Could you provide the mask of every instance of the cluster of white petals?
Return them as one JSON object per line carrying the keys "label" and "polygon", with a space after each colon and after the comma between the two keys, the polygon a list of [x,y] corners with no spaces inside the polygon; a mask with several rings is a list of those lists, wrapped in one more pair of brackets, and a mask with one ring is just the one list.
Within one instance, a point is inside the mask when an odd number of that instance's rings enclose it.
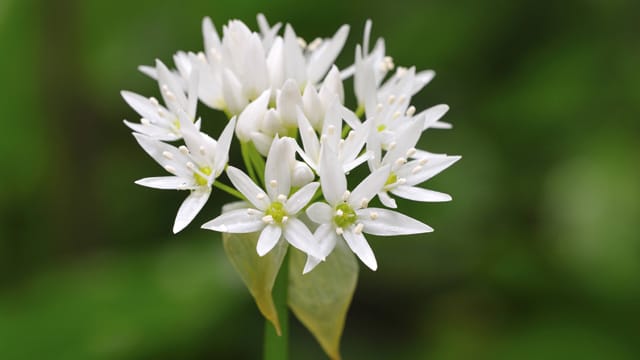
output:
{"label": "cluster of white petals", "polygon": [[[348,37],[349,27],[344,24],[330,38],[317,38],[309,42],[297,36],[291,26],[278,23],[271,26],[261,13],[258,17],[259,32],[253,31],[239,20],[233,20],[223,27],[221,37],[209,17],[203,20],[204,50],[199,52],[178,52],[174,55],[175,71],[157,59],[155,67],[141,66],[140,70],[158,82],[162,101],[123,90],[122,97],[141,116],[140,123],[125,121],[139,144],[170,175],[137,180],[137,184],[153,188],[187,190],[189,194],[180,207],[173,226],[174,233],[183,230],[202,209],[215,187],[238,197],[240,202],[201,227],[227,233],[259,233],[256,252],[263,257],[282,240],[308,255],[304,272],[310,271],[329,256],[339,241],[344,241],[359,259],[372,270],[377,270],[376,258],[364,234],[383,236],[426,233],[432,231],[431,227],[397,211],[396,197],[422,202],[451,201],[450,195],[419,186],[457,161],[461,157],[433,153],[415,148],[425,130],[452,127],[440,120],[448,110],[447,104],[436,105],[417,113],[411,102],[413,96],[432,80],[435,72],[395,66],[392,58],[386,55],[384,39],[378,39],[373,49],[369,50],[371,22],[367,20],[362,44],[357,45],[353,65],[341,70],[334,64]],[[202,122],[197,116],[197,102],[227,114],[229,120],[217,140],[202,131]],[[240,143],[246,172],[229,164],[229,152],[235,135]],[[354,110],[345,105],[343,81],[353,77],[353,90],[357,103]],[[357,185],[350,174],[369,172]],[[383,207],[368,207],[377,198]],[[219,179],[224,172],[231,184],[226,184]]]}

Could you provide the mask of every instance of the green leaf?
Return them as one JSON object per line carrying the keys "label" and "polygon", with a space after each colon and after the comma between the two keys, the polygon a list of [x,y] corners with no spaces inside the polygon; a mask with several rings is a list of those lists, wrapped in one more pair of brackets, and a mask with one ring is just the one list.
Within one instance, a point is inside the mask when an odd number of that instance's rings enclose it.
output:
{"label": "green leaf", "polygon": [[308,329],[314,336],[331,359],[340,359],[339,346],[347,312],[357,283],[358,273],[358,262],[354,255],[343,241],[338,241],[335,249],[325,262],[320,264],[312,271],[305,275],[301,274],[307,258],[305,254],[293,248],[290,251],[290,265],[288,297],[289,305],[295,315]]}
{"label": "green leaf", "polygon": [[227,256],[254,298],[259,309],[263,316],[272,323],[275,328],[277,334],[281,335],[281,329],[277,311],[272,296],[272,291],[277,275],[285,257],[287,249],[287,243],[281,240],[276,247],[267,254],[261,257],[257,253],[256,249],[259,233],[241,234],[231,234],[223,233],[222,238],[225,251]]}

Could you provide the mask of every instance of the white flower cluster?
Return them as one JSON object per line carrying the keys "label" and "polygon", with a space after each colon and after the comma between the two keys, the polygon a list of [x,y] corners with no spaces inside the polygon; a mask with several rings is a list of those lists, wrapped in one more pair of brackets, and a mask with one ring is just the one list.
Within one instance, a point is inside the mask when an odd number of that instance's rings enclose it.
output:
{"label": "white flower cluster", "polygon": [[[203,207],[215,186],[243,201],[201,227],[227,233],[260,233],[256,252],[261,256],[269,252],[282,239],[309,255],[304,272],[310,271],[330,254],[338,241],[344,241],[363,263],[374,271],[378,263],[363,233],[386,236],[431,232],[431,228],[419,221],[390,209],[398,207],[392,196],[423,202],[449,201],[449,195],[418,186],[461,158],[415,149],[421,134],[429,128],[450,128],[449,124],[440,121],[449,106],[437,105],[417,113],[410,99],[434,77],[433,71],[416,72],[415,68],[395,67],[391,57],[385,55],[384,39],[378,39],[373,49],[369,50],[371,22],[367,20],[362,44],[357,46],[354,65],[340,71],[334,64],[346,41],[349,28],[343,25],[332,38],[318,38],[308,43],[297,36],[289,24],[280,36],[281,23],[270,26],[263,15],[258,15],[259,32],[252,31],[241,21],[233,20],[223,27],[221,38],[209,18],[203,20],[204,52],[176,52],[174,59],[176,70],[169,70],[159,59],[154,67],[141,66],[140,70],[158,81],[162,102],[127,91],[122,92],[123,99],[142,117],[139,123],[125,122],[143,149],[171,175],[141,179],[135,183],[152,188],[188,190],[189,194],[178,210],[172,231],[179,232],[189,224]],[[198,100],[208,107],[226,112],[230,120],[216,141],[201,130],[201,121],[196,114]],[[240,142],[246,172],[228,164],[230,147],[234,134]],[[355,112],[345,106],[343,80],[352,77],[357,105]],[[368,167],[369,175],[356,185],[347,183],[347,174],[358,168]],[[368,205],[377,196],[384,208],[373,208]],[[232,187],[219,180],[225,172]]]}

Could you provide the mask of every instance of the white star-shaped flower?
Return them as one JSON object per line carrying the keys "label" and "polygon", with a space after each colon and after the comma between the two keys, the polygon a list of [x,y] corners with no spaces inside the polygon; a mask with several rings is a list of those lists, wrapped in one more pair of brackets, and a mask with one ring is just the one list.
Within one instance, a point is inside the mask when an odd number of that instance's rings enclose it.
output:
{"label": "white star-shaped flower", "polygon": [[173,227],[173,232],[177,233],[186,227],[195,217],[207,201],[211,193],[211,187],[216,178],[223,172],[228,160],[229,150],[235,128],[235,118],[231,119],[220,136],[217,142],[206,134],[200,132],[191,121],[183,116],[180,122],[185,145],[178,147],[173,146],[143,134],[133,133],[136,139],[143,149],[167,171],[174,176],[151,177],[138,180],[136,183],[143,186],[160,189],[190,190],[190,194],[183,202],[178,211]]}
{"label": "white star-shaped flower", "polygon": [[[373,270],[377,270],[377,260],[363,233],[386,236],[395,235],[424,233],[434,231],[431,227],[405,215],[387,209],[373,208],[368,208],[368,203],[384,186],[390,172],[390,166],[384,166],[374,171],[366,178],[350,193],[347,189],[347,181],[334,152],[328,147],[323,146],[320,171],[320,181],[324,197],[326,202],[316,202],[307,209],[306,214],[311,220],[319,225],[315,232],[314,236],[318,242],[323,256],[328,256],[334,248],[338,239],[343,238],[351,249],[363,263]],[[309,256],[304,269],[305,273],[310,271],[320,262],[322,257]]]}
{"label": "white star-shaped flower", "polygon": [[310,202],[319,186],[317,182],[308,183],[291,195],[291,172],[290,163],[294,158],[295,154],[294,139],[286,137],[275,139],[270,149],[265,168],[265,174],[266,192],[254,183],[247,175],[237,168],[229,166],[227,170],[227,175],[233,184],[246,198],[253,207],[229,211],[206,223],[201,227],[211,230],[229,233],[248,233],[260,231],[257,247],[258,255],[263,256],[273,249],[283,236],[289,244],[306,253],[324,259],[317,246],[313,235],[304,223],[295,216]]}
{"label": "white star-shaped flower", "polygon": [[384,205],[391,208],[397,208],[396,201],[389,196],[388,192],[403,198],[423,202],[436,202],[451,201],[451,196],[447,194],[422,188],[417,186],[436,175],[450,166],[461,158],[460,156],[452,156],[436,154],[429,154],[423,151],[419,151],[415,147],[422,133],[423,123],[422,119],[407,120],[407,122],[402,130],[395,134],[395,140],[388,145],[386,153],[382,157],[382,146],[376,137],[371,137],[367,145],[368,150],[374,155],[368,162],[371,171],[384,167],[390,167],[390,172],[383,188],[378,194],[379,198]]}

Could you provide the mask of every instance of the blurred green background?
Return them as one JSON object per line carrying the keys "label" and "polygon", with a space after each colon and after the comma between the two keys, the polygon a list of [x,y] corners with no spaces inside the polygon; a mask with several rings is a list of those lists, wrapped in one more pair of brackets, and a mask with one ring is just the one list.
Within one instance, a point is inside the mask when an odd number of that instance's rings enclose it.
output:
{"label": "blurred green background", "polygon": [[[374,20],[373,36],[383,36],[396,64],[435,69],[439,76],[414,99],[418,109],[444,102],[453,108],[444,120],[454,123],[452,131],[428,131],[421,144],[429,150],[463,155],[463,160],[430,182],[429,187],[453,194],[452,203],[416,205],[401,201],[401,208],[437,229],[427,236],[370,239],[381,267],[375,273],[363,268],[343,337],[343,356],[352,359],[640,359],[640,85],[640,2],[631,0],[541,1],[325,1],[316,3],[220,1],[159,1],[0,0],[0,118],[3,124],[0,146],[0,347],[1,359],[257,359],[261,351],[263,323],[250,297],[226,259],[218,236],[197,226],[216,215],[227,198],[219,194],[187,230],[174,237],[169,230],[184,193],[146,189],[132,184],[135,179],[164,173],[136,144],[121,119],[139,119],[118,95],[121,88],[157,96],[156,84],[135,70],[139,64],[152,64],[156,57],[168,63],[176,50],[201,50],[200,21],[210,15],[218,27],[235,17],[256,28],[255,14],[263,11],[271,22],[290,22],[302,37],[329,36],[344,22],[352,25],[348,44],[338,63],[343,66],[352,61],[354,45],[360,41],[365,18]],[[292,359],[324,359],[322,351],[308,332],[293,322]],[[217,135],[224,117],[201,106],[209,130]]]}

